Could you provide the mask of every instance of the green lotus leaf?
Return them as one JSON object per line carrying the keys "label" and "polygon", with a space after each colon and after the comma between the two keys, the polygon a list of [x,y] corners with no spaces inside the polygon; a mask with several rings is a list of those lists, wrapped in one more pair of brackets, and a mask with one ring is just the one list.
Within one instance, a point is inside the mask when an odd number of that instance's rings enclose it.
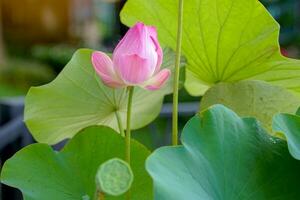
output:
{"label": "green lotus leaf", "polygon": [[232,111],[225,107],[220,105],[216,105],[194,117],[187,123],[183,131],[181,140],[183,145],[176,147],[163,147],[155,151],[147,160],[146,167],[154,181],[155,195],[155,199],[162,200],[180,200],[184,199],[203,200],[223,200],[244,199],[267,200],[265,199],[294,200],[300,198],[299,182],[300,178],[300,162],[292,157],[289,152],[285,141],[268,135],[260,125],[254,118],[241,118]]}
{"label": "green lotus leaf", "polygon": [[[300,93],[300,61],[283,57],[280,52],[279,44],[278,40],[279,36],[279,25],[258,0],[184,0],[182,51],[187,60],[187,74],[185,86],[192,95],[203,95],[205,91],[213,85],[220,82],[234,82],[247,79],[262,80],[284,87],[296,93]],[[174,49],[176,45],[177,27],[178,4],[172,0],[153,0],[149,1],[141,0],[128,0],[121,13],[121,19],[124,24],[131,26],[137,21],[142,21],[157,27],[160,42]]]}
{"label": "green lotus leaf", "polygon": [[[75,200],[93,199],[95,194],[96,186],[95,178],[98,167],[103,163],[112,158],[118,158],[125,159],[124,151],[125,145],[124,139],[120,135],[110,128],[98,126],[93,126],[83,130],[72,139],[67,144],[60,152],[55,152],[48,144],[34,144],[26,147],[18,152],[4,164],[1,174],[1,182],[7,185],[18,188],[22,191],[25,200]],[[132,158],[131,167],[134,174],[134,180],[131,189],[132,192],[131,197],[136,200],[147,199],[152,200],[152,181],[144,167],[145,160],[150,153],[146,148],[136,141],[132,140],[131,145],[131,150]],[[107,195],[105,198],[110,200],[125,199],[124,195],[116,197]]]}
{"label": "green lotus leaf", "polygon": [[292,156],[297,159],[300,160],[300,116],[296,115],[281,113],[282,114],[277,114],[274,118],[273,125],[273,129],[286,137],[288,145],[289,151],[290,151]]}
{"label": "green lotus leaf", "polygon": [[[66,138],[70,138],[83,128],[93,125],[105,125],[119,131],[116,114],[119,113],[123,126],[125,128],[127,107],[127,93],[126,89],[112,89],[104,85],[96,73],[91,63],[91,54],[93,50],[85,49],[81,49],[76,52],[71,60],[55,80],[48,84],[43,86],[31,88],[27,95],[25,103],[25,121],[27,126],[34,137],[37,141],[50,144],[54,144]],[[159,114],[164,96],[172,92],[172,78],[171,78],[162,89],[155,91],[148,91],[140,88],[136,88],[133,98],[132,115],[132,129],[138,129],[148,124],[156,118]],[[164,60],[162,68],[170,68],[172,71],[174,64],[174,53],[169,49],[164,49]]]}
{"label": "green lotus leaf", "polygon": [[234,83],[221,83],[217,84],[208,90],[204,95],[201,101],[201,110],[204,110],[211,106],[215,104],[222,104],[231,109],[239,115],[243,117],[254,117],[258,119],[269,132],[271,134],[279,134],[272,131],[272,120],[274,116],[279,113],[295,113],[300,105],[300,99],[296,96],[285,89],[280,87],[269,84],[267,82],[250,80],[251,81],[242,81]]}

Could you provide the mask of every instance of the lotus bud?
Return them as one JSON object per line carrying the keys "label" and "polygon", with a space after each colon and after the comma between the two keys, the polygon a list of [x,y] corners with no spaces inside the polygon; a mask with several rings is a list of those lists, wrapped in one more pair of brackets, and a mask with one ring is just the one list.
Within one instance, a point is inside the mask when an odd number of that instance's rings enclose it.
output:
{"label": "lotus bud", "polygon": [[138,86],[150,90],[156,90],[162,87],[169,77],[171,73],[170,70],[166,69],[160,70],[163,57],[163,52],[158,41],[156,29],[151,26],[147,26],[140,22],[138,22],[131,28],[130,28],[126,34],[116,47],[113,53],[112,59],[103,52],[97,51],[92,54],[92,63],[96,71],[105,85],[114,88],[118,88],[130,86]]}

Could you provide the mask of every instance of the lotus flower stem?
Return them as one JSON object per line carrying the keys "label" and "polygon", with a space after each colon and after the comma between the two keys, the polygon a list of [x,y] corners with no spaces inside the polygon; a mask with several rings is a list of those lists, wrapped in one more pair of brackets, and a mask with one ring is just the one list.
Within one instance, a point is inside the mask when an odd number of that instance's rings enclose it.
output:
{"label": "lotus flower stem", "polygon": [[125,156],[126,160],[130,165],[130,149],[131,131],[131,117],[132,99],[134,91],[134,87],[133,86],[129,86],[128,89],[128,97],[127,114],[127,123],[125,139],[125,145],[126,151]]}
{"label": "lotus flower stem", "polygon": [[[125,158],[128,164],[130,165],[131,149],[131,142],[130,144],[131,136],[131,117],[132,101],[134,90],[134,86],[129,86],[128,89],[128,96],[127,113],[127,123],[125,139]],[[129,189],[128,192],[126,194],[126,200],[130,200],[131,198],[131,193]]]}
{"label": "lotus flower stem", "polygon": [[119,113],[116,109],[115,113],[117,120],[119,130],[122,137],[125,137],[125,135],[123,127],[121,118]]}
{"label": "lotus flower stem", "polygon": [[178,20],[177,39],[176,51],[175,70],[174,80],[173,91],[173,99],[172,128],[172,145],[174,146],[178,144],[178,94],[179,80],[179,76],[180,68],[179,70],[180,64],[181,50],[182,36],[183,16],[183,0],[179,0],[178,11]]}

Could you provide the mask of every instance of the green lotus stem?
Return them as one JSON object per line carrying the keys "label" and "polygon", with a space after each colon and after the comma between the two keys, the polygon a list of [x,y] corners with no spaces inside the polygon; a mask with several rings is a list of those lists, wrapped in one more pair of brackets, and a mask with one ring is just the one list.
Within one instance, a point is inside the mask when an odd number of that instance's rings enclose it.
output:
{"label": "green lotus stem", "polygon": [[118,111],[115,111],[115,113],[117,120],[119,130],[122,137],[125,137],[124,129],[123,128],[122,121],[120,115]]}
{"label": "green lotus stem", "polygon": [[129,93],[128,97],[127,114],[127,124],[125,138],[125,146],[126,150],[125,157],[126,161],[130,164],[130,149],[131,131],[131,118],[132,100],[134,91],[134,87],[133,86],[129,86],[131,87],[128,87],[128,93]]}
{"label": "green lotus stem", "polygon": [[179,70],[180,65],[181,51],[182,35],[183,17],[183,0],[179,0],[178,11],[178,21],[177,38],[176,53],[174,82],[173,89],[173,104],[172,123],[172,145],[174,146],[178,144],[178,94],[179,80],[179,76],[180,68]]}
{"label": "green lotus stem", "polygon": [[[115,95],[115,89],[113,89],[113,98],[115,109],[115,115],[117,120],[119,131],[122,137],[125,137],[124,129],[123,128],[122,121],[120,115],[118,111],[119,109],[119,105],[117,103]],[[122,95],[121,98],[122,100],[123,93],[122,91]]]}
{"label": "green lotus stem", "polygon": [[[132,100],[134,91],[134,87],[133,86],[129,86],[128,89],[128,97],[127,114],[127,123],[125,139],[125,159],[130,166],[131,148],[131,142],[130,144],[131,136],[131,118]],[[131,193],[129,189],[128,192],[126,194],[126,200],[130,200],[131,198]]]}

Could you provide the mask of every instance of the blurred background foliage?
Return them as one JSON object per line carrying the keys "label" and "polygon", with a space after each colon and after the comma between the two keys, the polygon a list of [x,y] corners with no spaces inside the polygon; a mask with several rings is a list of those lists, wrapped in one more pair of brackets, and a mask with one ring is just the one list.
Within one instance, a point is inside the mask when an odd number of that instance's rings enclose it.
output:
{"label": "blurred background foliage", "polygon": [[289,57],[299,57],[300,39],[300,5],[300,1],[298,0],[262,0],[261,2],[265,5],[274,18],[278,21],[281,26],[280,41],[281,44],[283,48],[287,48],[288,53]]}
{"label": "blurred background foliage", "polygon": [[118,14],[124,2],[116,0],[43,0],[26,0],[22,1],[14,0],[0,0],[0,97],[25,95],[30,86],[40,85],[51,81],[61,70],[70,59],[75,50],[82,47],[98,49],[106,51],[111,51],[113,47],[127,28],[120,25]]}

